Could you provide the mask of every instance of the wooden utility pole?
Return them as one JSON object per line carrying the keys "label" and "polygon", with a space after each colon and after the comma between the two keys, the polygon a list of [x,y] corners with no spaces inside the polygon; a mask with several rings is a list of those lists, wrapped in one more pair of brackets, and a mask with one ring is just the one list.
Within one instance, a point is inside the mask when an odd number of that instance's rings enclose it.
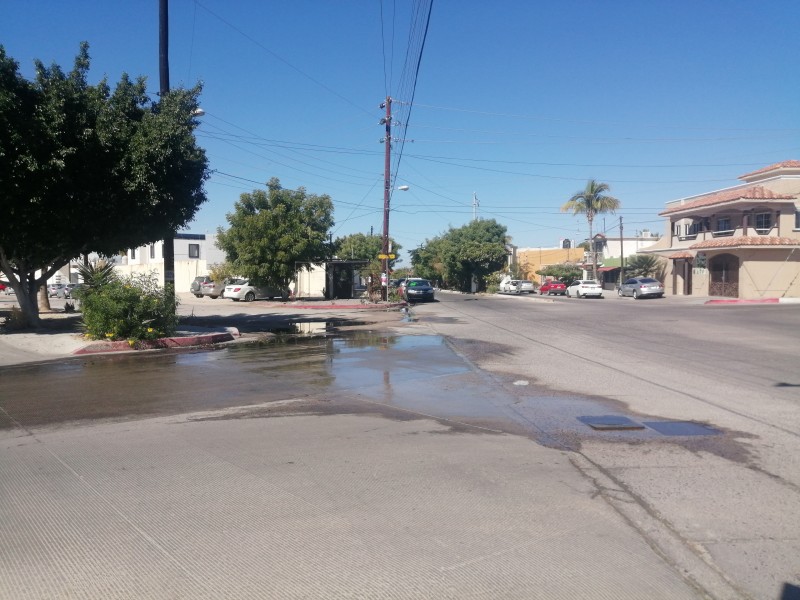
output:
{"label": "wooden utility pole", "polygon": [[[383,287],[383,299],[388,301],[389,279],[389,220],[391,189],[391,144],[392,140],[391,136],[392,116],[391,110],[392,98],[387,96],[386,101],[380,106],[385,109],[385,136],[384,140],[385,146],[384,196],[383,234],[382,255],[383,274],[381,283]],[[383,278],[385,275],[385,286],[383,286]]]}
{"label": "wooden utility pole", "polygon": [[[169,92],[170,87],[169,83],[168,38],[168,0],[159,0],[159,63],[160,85],[160,98],[162,102]],[[169,230],[163,241],[164,285],[168,309],[174,312],[175,282],[174,239],[174,231]]]}

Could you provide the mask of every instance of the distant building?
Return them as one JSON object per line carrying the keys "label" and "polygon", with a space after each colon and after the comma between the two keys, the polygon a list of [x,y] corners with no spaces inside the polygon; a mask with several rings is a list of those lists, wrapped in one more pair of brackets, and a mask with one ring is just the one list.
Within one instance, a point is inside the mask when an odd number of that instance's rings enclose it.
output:
{"label": "distant building", "polygon": [[667,234],[654,246],[646,250],[668,259],[665,288],[668,294],[715,296],[748,299],[771,297],[800,297],[800,160],[787,160],[741,176],[742,184],[716,191],[668,202],[661,215],[667,219]]}
{"label": "distant building", "polygon": [[[557,248],[515,248],[515,258],[526,278],[542,283],[544,278],[535,274],[547,266],[566,263],[574,263],[585,271],[590,270],[592,258],[591,252],[578,245],[575,240],[561,239]],[[635,236],[620,238],[607,237],[602,234],[595,234],[594,242],[598,263],[598,278],[613,288],[618,278],[621,256],[626,258],[654,245],[659,239],[658,235],[645,230]]]}
{"label": "distant building", "polygon": [[[174,239],[175,281],[175,291],[180,292],[188,291],[192,280],[198,276],[207,275],[211,266],[225,262],[225,255],[216,245],[216,234],[203,234],[177,233]],[[130,275],[135,273],[154,272],[158,274],[163,285],[164,264],[163,251],[163,241],[158,241],[153,243],[128,250],[119,256],[113,257],[116,264],[116,271],[123,275]]]}

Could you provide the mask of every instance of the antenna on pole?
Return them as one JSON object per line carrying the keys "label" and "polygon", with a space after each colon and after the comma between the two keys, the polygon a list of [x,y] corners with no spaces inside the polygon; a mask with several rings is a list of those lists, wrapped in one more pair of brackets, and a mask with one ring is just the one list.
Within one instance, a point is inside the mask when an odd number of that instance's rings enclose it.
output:
{"label": "antenna on pole", "polygon": [[473,192],[473,201],[472,205],[473,209],[473,220],[477,220],[477,209],[479,205],[479,201],[477,197],[476,192]]}

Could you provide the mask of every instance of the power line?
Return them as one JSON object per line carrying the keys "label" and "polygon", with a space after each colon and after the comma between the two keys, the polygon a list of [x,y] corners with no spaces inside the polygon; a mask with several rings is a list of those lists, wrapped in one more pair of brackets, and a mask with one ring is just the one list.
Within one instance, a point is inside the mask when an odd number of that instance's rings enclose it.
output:
{"label": "power line", "polygon": [[340,94],[328,86],[307,73],[265,46],[259,41],[243,31],[207,7],[197,0],[195,0],[195,4],[200,7],[212,16],[273,57],[307,79],[341,100],[363,112],[371,114],[368,110]]}
{"label": "power line", "polygon": [[[531,115],[515,113],[506,113],[463,108],[421,104],[417,104],[417,107],[446,111],[504,117],[515,119],[531,120],[554,123],[566,123],[580,125],[627,126],[631,126],[630,122],[565,119],[543,117],[539,115]],[[800,131],[800,129],[794,128],[726,128],[700,127],[677,125],[649,124],[637,124],[636,127],[647,128],[683,130],[692,131],[778,131],[782,132],[791,131]]]}

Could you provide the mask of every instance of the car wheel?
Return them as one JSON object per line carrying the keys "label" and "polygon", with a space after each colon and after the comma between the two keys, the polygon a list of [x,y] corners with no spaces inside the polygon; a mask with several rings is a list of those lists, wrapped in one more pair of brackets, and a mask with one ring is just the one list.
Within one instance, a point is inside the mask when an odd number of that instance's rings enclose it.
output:
{"label": "car wheel", "polygon": [[623,296],[622,290],[620,287],[618,290],[618,296],[621,297]]}
{"label": "car wheel", "polygon": [[254,292],[250,291],[251,292],[247,292],[244,298],[245,301],[247,302],[251,302],[255,299],[255,295]]}
{"label": "car wheel", "polygon": [[639,290],[633,290],[632,295],[634,300],[639,299],[640,299],[640,295],[638,291]]}
{"label": "car wheel", "polygon": [[571,297],[569,291],[566,291],[565,294],[566,297],[569,298]]}
{"label": "car wheel", "polygon": [[210,298],[212,299],[216,299],[219,297],[216,295],[211,295]]}
{"label": "car wheel", "polygon": [[204,296],[201,294],[196,294],[194,295],[198,298],[202,298]]}

